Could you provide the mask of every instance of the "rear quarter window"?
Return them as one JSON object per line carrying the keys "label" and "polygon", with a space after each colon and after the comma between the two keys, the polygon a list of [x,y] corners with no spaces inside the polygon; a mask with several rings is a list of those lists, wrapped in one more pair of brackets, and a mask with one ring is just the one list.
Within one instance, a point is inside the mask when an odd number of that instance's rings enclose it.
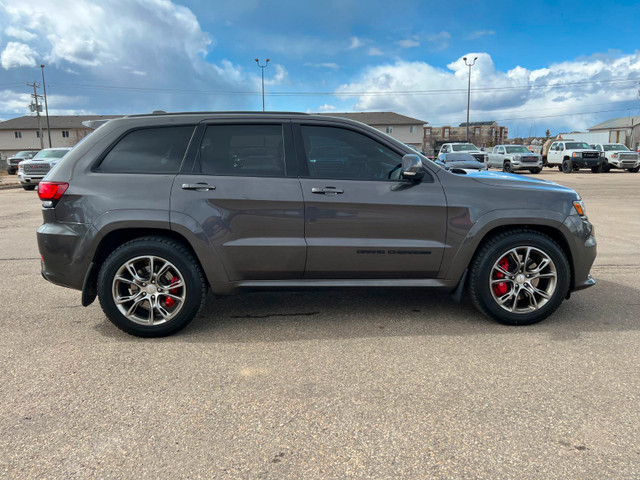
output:
{"label": "rear quarter window", "polygon": [[131,131],[124,135],[108,152],[100,162],[96,170],[107,173],[178,173],[184,156],[195,127],[196,126],[177,126],[144,128]]}

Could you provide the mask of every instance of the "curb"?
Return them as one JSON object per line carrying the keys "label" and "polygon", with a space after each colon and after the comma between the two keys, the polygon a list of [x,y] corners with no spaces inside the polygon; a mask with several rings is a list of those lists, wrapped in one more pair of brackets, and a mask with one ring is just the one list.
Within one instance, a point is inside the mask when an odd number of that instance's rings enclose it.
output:
{"label": "curb", "polygon": [[19,184],[0,184],[0,190],[16,189],[21,188],[22,188],[21,184],[17,183]]}

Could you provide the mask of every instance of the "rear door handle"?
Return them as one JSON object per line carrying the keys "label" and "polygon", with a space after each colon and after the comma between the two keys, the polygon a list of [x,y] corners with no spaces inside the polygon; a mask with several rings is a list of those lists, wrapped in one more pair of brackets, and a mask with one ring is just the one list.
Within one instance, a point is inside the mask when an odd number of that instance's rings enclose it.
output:
{"label": "rear door handle", "polygon": [[207,191],[211,190],[215,190],[216,186],[211,186],[205,183],[201,182],[201,183],[192,184],[184,183],[181,188],[185,190]]}
{"label": "rear door handle", "polygon": [[315,194],[334,195],[340,194],[344,193],[344,191],[335,187],[329,187],[325,187],[324,188],[318,187],[312,187],[311,192]]}

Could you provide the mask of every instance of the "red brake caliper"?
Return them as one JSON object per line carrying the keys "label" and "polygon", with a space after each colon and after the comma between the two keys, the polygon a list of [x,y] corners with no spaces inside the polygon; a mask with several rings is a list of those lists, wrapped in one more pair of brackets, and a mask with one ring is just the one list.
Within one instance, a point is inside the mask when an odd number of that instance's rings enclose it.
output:
{"label": "red brake caliper", "polygon": [[[494,292],[496,296],[502,296],[506,294],[508,290],[507,282],[498,282],[493,285]],[[498,263],[499,266],[505,270],[509,272],[509,264],[507,259],[504,256]],[[500,271],[496,271],[494,275],[494,279],[501,279],[506,276]]]}
{"label": "red brake caliper", "polygon": [[[172,298],[169,297],[164,300],[166,306],[170,308],[175,304],[176,300]],[[170,284],[172,284],[178,281],[180,279],[176,276],[173,276],[171,280]],[[178,293],[178,288],[170,289],[170,293],[174,295]]]}

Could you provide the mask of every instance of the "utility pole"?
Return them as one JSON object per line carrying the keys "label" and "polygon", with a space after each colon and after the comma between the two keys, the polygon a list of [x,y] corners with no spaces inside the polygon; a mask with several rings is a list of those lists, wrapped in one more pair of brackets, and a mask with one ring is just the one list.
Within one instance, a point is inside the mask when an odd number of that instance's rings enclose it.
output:
{"label": "utility pole", "polygon": [[41,63],[42,80],[44,95],[45,106],[46,116],[47,128],[49,147],[50,148],[52,147],[51,136],[50,126],[49,121],[48,106],[47,99],[46,86],[44,74],[44,69],[45,65]]}
{"label": "utility pole", "polygon": [[40,143],[40,149],[44,148],[42,128],[41,129],[41,124],[40,109],[41,107],[38,102],[38,98],[42,98],[42,96],[37,94],[37,88],[40,86],[34,82],[31,84],[27,83],[28,86],[33,88],[34,93],[30,95],[34,99],[35,105],[35,112],[36,110],[38,128]]}
{"label": "utility pole", "polygon": [[467,57],[463,57],[466,67],[467,65],[469,69],[468,82],[468,99],[467,114],[466,137],[466,141],[468,144],[469,140],[469,124],[470,104],[470,91],[471,69],[473,65],[474,67],[476,60],[479,58],[477,57],[474,58],[472,63],[467,63]]}
{"label": "utility pole", "polygon": [[264,86],[264,70],[268,65],[270,58],[267,58],[266,61],[265,65],[260,65],[259,59],[255,57],[255,61],[257,64],[257,66],[261,68],[262,78],[262,103],[263,111],[265,111]]}

